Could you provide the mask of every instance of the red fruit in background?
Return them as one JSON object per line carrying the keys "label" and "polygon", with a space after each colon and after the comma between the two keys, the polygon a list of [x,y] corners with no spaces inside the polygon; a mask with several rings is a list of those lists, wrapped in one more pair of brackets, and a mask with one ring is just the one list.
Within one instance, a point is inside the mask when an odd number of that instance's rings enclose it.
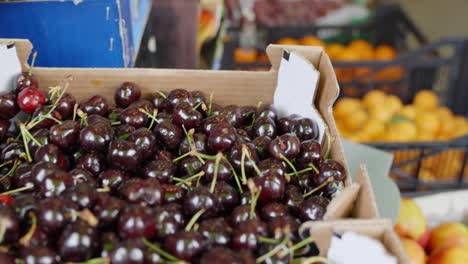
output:
{"label": "red fruit in background", "polygon": [[13,200],[12,196],[10,195],[6,195],[0,194],[0,204],[6,205],[8,206],[12,204]]}
{"label": "red fruit in background", "polygon": [[28,88],[33,88],[38,89],[38,84],[37,80],[33,74],[29,74],[28,72],[18,75],[16,82],[16,92],[17,94],[24,90]]}
{"label": "red fruit in background", "polygon": [[46,99],[46,97],[42,92],[35,88],[27,88],[23,90],[22,90],[18,96],[17,103],[21,110],[28,113],[32,113],[41,105],[45,103]]}

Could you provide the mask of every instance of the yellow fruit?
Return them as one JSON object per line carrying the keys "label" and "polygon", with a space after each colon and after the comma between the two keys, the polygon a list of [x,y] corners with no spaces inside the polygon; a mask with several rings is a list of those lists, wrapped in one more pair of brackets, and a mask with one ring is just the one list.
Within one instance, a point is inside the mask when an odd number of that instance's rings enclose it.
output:
{"label": "yellow fruit", "polygon": [[432,91],[428,90],[420,90],[415,96],[413,103],[417,108],[424,110],[431,111],[436,109],[439,103],[439,99],[437,95]]}
{"label": "yellow fruit", "polygon": [[361,129],[361,131],[367,135],[368,135],[370,140],[375,140],[381,138],[385,131],[385,125],[381,122],[377,120],[370,119],[366,121]]}
{"label": "yellow fruit", "polygon": [[308,35],[299,40],[299,41],[301,45],[312,46],[320,46],[324,47],[325,46],[324,42],[315,36],[309,35]]}
{"label": "yellow fruit", "polygon": [[440,126],[440,122],[436,115],[432,113],[428,112],[426,112],[420,114],[416,116],[415,121],[417,127],[419,132],[422,133],[430,135],[437,135]]}
{"label": "yellow fruit", "polygon": [[277,40],[277,44],[284,45],[299,45],[299,42],[295,39],[287,37],[283,38],[278,41]]}
{"label": "yellow fruit", "polygon": [[338,59],[341,55],[345,49],[345,46],[341,44],[337,43],[332,43],[325,48],[326,53],[328,54],[331,60],[338,60]]}
{"label": "yellow fruit", "polygon": [[426,255],[424,249],[415,241],[411,239],[405,238],[401,238],[400,240],[403,247],[412,264],[426,264]]}
{"label": "yellow fruit", "polygon": [[375,105],[380,105],[384,103],[386,99],[386,97],[385,93],[379,90],[373,90],[369,92],[363,97],[363,104],[365,107],[370,108]]}
{"label": "yellow fruit", "polygon": [[433,141],[435,140],[435,136],[434,134],[426,133],[422,132],[424,131],[420,131],[417,136],[416,135],[415,141],[419,141],[423,142],[428,141]]}
{"label": "yellow fruit", "polygon": [[382,104],[378,105],[376,105],[369,109],[369,116],[373,119],[377,120],[384,123],[388,121],[392,118],[393,114],[391,110],[389,108]]}
{"label": "yellow fruit", "polygon": [[437,133],[437,137],[442,140],[445,140],[450,139],[455,130],[455,122],[453,117],[441,117],[439,114],[439,123],[441,124]]}
{"label": "yellow fruit", "polygon": [[395,113],[399,111],[403,106],[403,104],[399,97],[398,97],[394,95],[390,95],[386,98],[385,103],[385,105],[389,107],[392,112]]}
{"label": "yellow fruit", "polygon": [[363,110],[359,110],[355,112],[350,116],[344,120],[344,123],[346,127],[349,131],[353,131],[357,129],[362,126],[367,119],[368,118],[368,114]]}
{"label": "yellow fruit", "polygon": [[417,131],[416,127],[412,122],[406,121],[401,121],[397,123],[389,125],[387,133],[389,141],[398,142],[404,142],[411,141],[415,139],[417,135]]}
{"label": "yellow fruit", "polygon": [[438,116],[438,117],[442,119],[449,118],[453,118],[453,112],[448,107],[442,106],[443,107],[439,107],[435,112]]}
{"label": "yellow fruit", "polygon": [[339,119],[343,119],[347,117],[350,114],[356,111],[360,108],[360,102],[358,99],[350,98],[343,98],[336,103],[334,107],[334,114],[335,118]]}
{"label": "yellow fruit", "polygon": [[407,105],[403,106],[398,113],[396,113],[407,118],[411,120],[414,120],[416,117],[417,113],[417,109],[412,105]]}

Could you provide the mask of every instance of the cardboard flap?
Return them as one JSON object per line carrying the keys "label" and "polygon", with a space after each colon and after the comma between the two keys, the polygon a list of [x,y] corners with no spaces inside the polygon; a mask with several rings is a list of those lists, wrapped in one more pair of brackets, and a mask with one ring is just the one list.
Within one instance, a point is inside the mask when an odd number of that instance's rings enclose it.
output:
{"label": "cardboard flap", "polygon": [[362,219],[372,219],[379,218],[380,216],[376,202],[372,184],[369,177],[368,172],[365,165],[360,165],[357,173],[356,182],[360,183],[361,189],[359,193],[360,194],[356,197],[356,201],[352,215],[354,217]]}
{"label": "cardboard flap", "polygon": [[327,208],[327,211],[324,217],[324,220],[333,220],[347,217],[353,209],[356,200],[360,192],[360,185],[357,183],[352,183],[352,184],[344,188],[342,192],[336,197],[331,201]]}
{"label": "cardboard flap", "polygon": [[29,70],[29,66],[27,63],[29,57],[31,53],[33,47],[31,42],[29,40],[25,39],[0,39],[0,44],[8,44],[14,42],[21,65],[23,73]]}
{"label": "cardboard flap", "polygon": [[277,71],[281,62],[282,55],[284,50],[291,52],[295,52],[299,54],[303,57],[308,60],[313,64],[315,68],[319,68],[320,59],[324,51],[322,47],[301,46],[297,45],[286,45],[268,44],[266,51],[267,55],[272,65],[272,70]]}

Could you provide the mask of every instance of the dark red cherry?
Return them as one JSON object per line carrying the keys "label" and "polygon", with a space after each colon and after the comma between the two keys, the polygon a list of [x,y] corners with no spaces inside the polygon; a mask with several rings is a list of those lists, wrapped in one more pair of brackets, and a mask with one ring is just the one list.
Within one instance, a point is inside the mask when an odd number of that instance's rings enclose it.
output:
{"label": "dark red cherry", "polygon": [[301,118],[303,119],[298,119],[296,124],[294,126],[293,130],[294,132],[301,141],[307,140],[311,139],[318,140],[319,136],[318,126],[317,123],[312,120],[308,118]]}
{"label": "dark red cherry", "polygon": [[254,120],[254,117],[256,117],[256,107],[252,106],[242,106],[241,108],[240,106],[241,118],[241,125],[246,126],[248,126],[252,124]]}
{"label": "dark red cherry", "polygon": [[228,105],[223,108],[221,114],[222,115],[226,117],[228,123],[237,128],[241,126],[242,124],[242,113],[239,107],[235,105]]}
{"label": "dark red cherry", "polygon": [[189,103],[189,104],[193,105],[194,102],[191,93],[186,90],[182,89],[173,89],[167,96],[167,100],[173,108],[174,107],[183,102]]}
{"label": "dark red cherry", "polygon": [[262,218],[263,219],[268,222],[269,221],[275,218],[287,216],[288,214],[288,209],[284,204],[277,202],[273,202],[271,203],[265,204],[261,210],[261,214]]}
{"label": "dark red cherry", "polygon": [[107,117],[96,114],[91,114],[93,115],[89,115],[87,119],[88,123],[88,125],[101,124],[105,125],[109,128],[112,128],[110,119],[107,118]]}
{"label": "dark red cherry", "polygon": [[[201,133],[194,133],[193,136],[193,142],[195,146],[196,151],[200,153],[206,153],[207,151],[206,140],[207,138],[205,134]],[[182,154],[189,152],[191,149],[187,137],[185,137],[181,142],[179,148],[179,153]]]}
{"label": "dark red cherry", "polygon": [[[41,263],[56,264],[60,263],[60,257],[51,249],[45,246],[31,246],[21,250],[21,254],[25,261],[24,263],[27,264]],[[1,263],[5,263],[3,262],[0,261]]]}
{"label": "dark red cherry", "polygon": [[80,109],[84,112],[89,115],[93,115],[94,114],[102,116],[107,116],[109,110],[109,106],[107,100],[103,97],[99,95],[95,95],[83,101],[80,104]]}
{"label": "dark red cherry", "polygon": [[299,237],[298,234],[298,230],[302,222],[298,219],[288,215],[284,215],[286,216],[272,218],[268,223],[269,232],[274,236],[277,234],[277,230],[283,230],[287,227],[289,227],[291,240],[295,242],[297,241]]}
{"label": "dark red cherry", "polygon": [[268,147],[272,139],[267,136],[259,136],[261,137],[256,137],[252,142],[255,146],[258,154],[261,158],[265,158],[269,156],[269,152]]}
{"label": "dark red cherry", "polygon": [[286,182],[285,181],[284,176],[269,172],[271,173],[264,174],[262,177],[258,176],[254,177],[254,181],[256,186],[262,188],[259,198],[259,202],[263,204],[270,203],[268,202],[278,201],[282,199],[285,191]]}
{"label": "dark red cherry", "polygon": [[298,215],[300,210],[299,206],[303,201],[304,199],[302,195],[301,189],[297,186],[293,185],[289,185],[286,190],[285,195],[283,201],[284,204],[286,204],[290,212],[295,215]]}
{"label": "dark red cherry", "polygon": [[325,196],[330,199],[332,199],[339,195],[343,190],[345,186],[343,181],[333,181],[329,183],[328,183],[325,190]]}
{"label": "dark red cherry", "polygon": [[49,234],[53,235],[59,233],[67,222],[72,218],[72,215],[77,215],[78,210],[78,206],[72,202],[68,200],[59,198],[48,198],[40,201],[39,208],[39,212],[38,219],[41,224],[41,228]]}
{"label": "dark red cherry", "polygon": [[30,87],[23,90],[18,94],[17,103],[19,108],[24,112],[29,113],[33,113],[39,106],[44,104],[46,100],[46,96],[40,91],[36,88],[32,88]]}
{"label": "dark red cherry", "polygon": [[73,182],[72,176],[65,171],[57,168],[56,170],[46,177],[44,179],[39,186],[40,195],[45,198],[54,197],[58,196],[68,188],[72,186]]}
{"label": "dark red cherry", "polygon": [[156,161],[152,161],[145,166],[142,171],[142,176],[145,178],[154,178],[158,180],[159,182],[164,183],[169,183],[171,179],[171,177],[175,175],[176,169],[174,165],[171,161],[161,160],[154,160]]}
{"label": "dark red cherry", "polygon": [[34,74],[28,72],[24,72],[20,74],[19,74],[17,78],[16,79],[16,84],[15,91],[17,94],[21,92],[23,90],[27,88],[39,88],[38,84],[37,79]]}
{"label": "dark red cherry", "polygon": [[319,142],[315,140],[307,140],[302,142],[301,143],[300,152],[296,159],[297,163],[302,167],[304,168],[309,167],[311,163],[318,169],[323,160],[323,158],[321,152],[322,151],[321,146]]}
{"label": "dark red cherry", "polygon": [[269,158],[259,162],[258,166],[262,174],[266,174],[268,172],[277,173],[275,174],[284,175],[287,171],[287,166],[284,161],[281,161],[273,158]]}
{"label": "dark red cherry", "polygon": [[128,125],[121,125],[116,127],[115,126],[114,131],[115,137],[121,139],[128,139],[131,133],[135,131],[136,130],[135,127]]}
{"label": "dark red cherry", "polygon": [[31,173],[32,167],[34,165],[27,163],[21,163],[16,169],[14,174],[12,178],[11,178],[13,186],[17,188],[22,187],[29,183],[33,181]]}
{"label": "dark red cherry", "polygon": [[274,122],[274,121],[267,117],[259,117],[255,122],[254,126],[255,136],[267,136],[271,138],[277,137],[276,136],[277,132],[276,130],[276,126]]}
{"label": "dark red cherry", "polygon": [[202,127],[202,131],[205,135],[209,135],[219,123],[227,123],[227,118],[223,115],[212,115],[204,120],[203,123]]}
{"label": "dark red cherry", "polygon": [[172,113],[168,112],[158,112],[156,118],[157,116],[157,120],[160,122],[164,121],[168,121],[172,123]]}
{"label": "dark red cherry", "polygon": [[86,183],[82,183],[74,186],[65,191],[64,196],[68,199],[77,204],[81,209],[88,208],[92,208],[96,202],[96,201],[98,197],[98,193],[94,187]]}
{"label": "dark red cherry", "polygon": [[246,143],[242,144],[235,144],[230,150],[228,154],[228,158],[231,163],[235,169],[239,171],[241,170],[242,160],[242,150],[244,145],[246,149],[249,154],[250,158],[254,161],[253,162],[249,160],[246,156],[244,160],[244,165],[246,172],[250,173],[254,171],[254,163],[257,163],[259,159],[255,147],[252,143]]}
{"label": "dark red cherry", "polygon": [[153,107],[152,103],[149,101],[144,99],[133,102],[127,107],[129,108],[133,108],[142,109],[149,113],[152,113],[154,108]]}
{"label": "dark red cherry", "polygon": [[98,174],[105,170],[106,165],[105,160],[101,155],[92,153],[87,153],[89,154],[86,154],[77,160],[76,164],[76,168],[83,169],[91,173],[95,176],[100,175]]}
{"label": "dark red cherry", "polygon": [[155,150],[156,144],[156,138],[152,131],[145,127],[142,127],[131,133],[128,139],[128,140],[132,142],[136,145],[137,149],[138,152],[141,159],[144,160],[148,158],[153,155]]}
{"label": "dark red cherry", "polygon": [[152,206],[159,205],[163,204],[164,192],[159,182],[155,179],[147,179],[133,178],[126,181],[119,187],[119,192],[123,199],[131,203],[139,203],[143,205],[147,205]]}
{"label": "dark red cherry", "polygon": [[220,217],[218,218],[214,218],[205,220],[201,222],[199,227],[198,232],[204,236],[210,246],[220,245],[221,246],[229,246],[231,238],[230,239],[233,230],[227,221],[224,218]]}
{"label": "dark red cherry", "polygon": [[172,122],[176,125],[185,127],[188,130],[192,128],[196,128],[200,126],[201,125],[203,116],[202,115],[199,111],[193,109],[193,108],[192,104],[185,102],[181,102],[174,107],[172,114]]}
{"label": "dark red cherry", "polygon": [[158,124],[157,124],[153,130],[154,134],[155,132],[156,137],[162,144],[170,149],[174,149],[178,146],[182,139],[182,133],[181,129],[177,126],[168,121],[163,121]]}
{"label": "dark red cherry", "polygon": [[20,224],[24,225],[28,225],[30,220],[29,213],[33,213],[37,215],[39,211],[39,206],[38,202],[39,202],[34,196],[26,193],[22,193],[14,197],[14,199],[11,207],[15,210],[16,215],[18,216],[22,223]]}
{"label": "dark red cherry", "polygon": [[55,164],[60,168],[66,170],[68,169],[68,161],[65,156],[56,145],[52,144],[48,144],[42,146],[37,149],[34,156],[34,160],[37,162],[42,162],[40,161],[49,162]]}
{"label": "dark red cherry", "polygon": [[191,156],[185,158],[178,162],[178,172],[181,177],[191,176],[201,171],[203,167],[203,164],[197,157]]}
{"label": "dark red cherry", "polygon": [[280,118],[277,122],[277,125],[278,129],[281,134],[290,133],[294,133],[294,127],[297,123],[297,119],[300,117],[296,115],[291,115],[289,116],[284,117]]}
{"label": "dark red cherry", "polygon": [[63,119],[67,119],[73,116],[76,103],[76,99],[73,95],[69,93],[65,93],[60,99],[57,104],[55,109],[59,112]]}
{"label": "dark red cherry", "polygon": [[147,248],[143,243],[142,239],[130,239],[122,241],[115,246],[109,253],[110,262],[113,264],[146,264],[165,263],[161,256],[152,250]]}
{"label": "dark red cherry", "polygon": [[80,135],[80,145],[82,149],[86,152],[104,152],[114,137],[113,131],[111,127],[106,124],[102,122],[95,122],[97,123],[90,124],[81,130]]}
{"label": "dark red cherry", "polygon": [[16,95],[10,92],[1,92],[0,95],[0,119],[7,120],[13,118],[19,111],[20,110],[17,104],[17,100]]}
{"label": "dark red cherry", "polygon": [[154,236],[156,233],[154,216],[149,208],[137,205],[129,205],[122,209],[119,216],[118,221],[118,231],[119,235],[122,239],[137,238],[146,238],[148,239]]}
{"label": "dark red cherry", "polygon": [[112,141],[109,145],[107,156],[108,164],[113,167],[119,169],[126,171],[135,171],[139,167],[141,159],[140,157],[135,143],[128,141],[120,139],[115,139],[117,140]]}
{"label": "dark red cherry", "polygon": [[[228,181],[231,179],[232,175],[232,171],[229,164],[227,160],[223,159],[220,159],[217,172],[217,181]],[[205,172],[204,179],[205,181],[209,183],[213,180],[215,173],[215,160],[207,160],[203,166],[202,170]]]}
{"label": "dark red cherry", "polygon": [[270,142],[269,147],[269,153],[275,158],[279,160],[283,159],[285,157],[290,160],[294,159],[299,153],[300,149],[300,142],[298,138],[293,134],[288,133],[275,138]]}
{"label": "dark red cherry", "polygon": [[17,159],[24,153],[23,145],[22,144],[18,142],[12,141],[12,142],[5,145],[1,151],[0,156],[0,160],[4,162],[12,160]]}
{"label": "dark red cherry", "polygon": [[96,203],[93,209],[94,214],[98,218],[100,227],[113,227],[116,223],[121,209],[125,206],[125,202],[117,198],[106,193],[99,193],[97,197]]}
{"label": "dark red cherry", "polygon": [[60,236],[58,242],[58,250],[62,261],[68,261],[79,262],[87,260],[91,258],[94,254],[98,246],[97,230],[84,221],[79,219],[76,221],[68,224]]}
{"label": "dark red cherry", "polygon": [[[250,204],[244,204],[246,205],[241,205],[235,208],[232,212],[230,217],[230,221],[232,225],[232,226],[236,227],[249,220],[250,218],[250,214],[251,208]],[[260,217],[257,211],[255,211],[254,218],[255,219],[260,219]]]}
{"label": "dark red cherry", "polygon": [[147,114],[143,113],[139,108],[133,107],[129,107],[125,109],[124,109],[120,115],[120,120],[121,124],[133,126],[133,127],[138,128],[145,127],[148,122],[149,119]]}
{"label": "dark red cherry", "polygon": [[41,120],[34,126],[33,130],[35,130],[43,128],[49,128],[53,125],[57,123],[56,121],[51,118],[53,118],[57,120],[62,120],[62,118],[59,112],[55,110],[51,110],[51,106],[47,105],[42,105],[38,107],[37,107],[35,111],[33,112],[32,117],[34,119]]}
{"label": "dark red cherry", "polygon": [[231,148],[235,142],[237,138],[236,134],[236,130],[232,126],[227,123],[222,122],[222,123],[217,124],[215,128],[211,132],[208,137],[208,146],[212,151],[216,153],[225,151]]}
{"label": "dark red cherry", "polygon": [[293,182],[295,183],[305,192],[311,191],[313,189],[317,186],[314,181],[314,180],[316,177],[316,176],[315,172],[307,172],[297,176],[293,176]]}
{"label": "dark red cherry", "polygon": [[101,186],[104,187],[108,187],[112,189],[110,190],[116,190],[128,177],[128,176],[124,171],[117,169],[108,169],[99,174],[99,181]]}
{"label": "dark red cherry", "polygon": [[257,117],[260,118],[268,118],[274,121],[275,120],[277,119],[277,113],[273,106],[274,105],[261,105],[257,112]]}
{"label": "dark red cherry", "polygon": [[203,254],[200,260],[200,264],[210,264],[214,263],[233,264],[244,263],[241,259],[235,252],[228,248],[224,247],[216,247],[208,251]]}
{"label": "dark red cherry", "polygon": [[328,205],[330,201],[326,198],[321,196],[311,196],[303,201],[300,205],[299,208],[299,215],[302,221],[315,221],[322,220],[326,212],[327,208]]}
{"label": "dark red cherry", "polygon": [[169,110],[170,107],[168,102],[164,96],[159,93],[155,93],[151,98],[151,101],[154,107],[160,111]]}
{"label": "dark red cherry", "polygon": [[32,166],[31,173],[31,177],[35,186],[39,186],[43,181],[45,178],[52,174],[58,169],[59,169],[57,165],[52,163],[46,162],[37,162]]}
{"label": "dark red cherry", "polygon": [[161,186],[164,191],[164,203],[181,202],[185,196],[185,189],[179,186],[168,184],[161,184]]}
{"label": "dark red cherry", "polygon": [[7,206],[0,205],[0,218],[2,222],[2,226],[4,229],[4,233],[2,233],[2,243],[7,244],[16,242],[20,235],[20,226],[18,217],[14,213],[13,209]]}
{"label": "dark red cherry", "polygon": [[200,256],[203,251],[205,247],[205,241],[203,237],[200,233],[192,231],[181,231],[173,235],[167,237],[164,244],[165,249],[171,254],[181,260],[191,261]]}
{"label": "dark red cherry", "polygon": [[225,182],[217,182],[214,189],[214,193],[217,198],[218,198],[218,205],[221,211],[228,212],[230,212],[239,202],[239,196],[237,192],[232,186]]}
{"label": "dark red cherry", "polygon": [[201,186],[195,188],[188,192],[183,203],[184,211],[186,215],[190,217],[199,211],[203,209],[205,210],[202,216],[203,220],[204,219],[215,216],[219,212],[218,204],[218,200],[215,195],[210,192],[208,188]]}
{"label": "dark red cherry", "polygon": [[36,140],[37,141],[31,140],[28,143],[28,147],[31,154],[32,155],[34,155],[37,150],[40,146],[36,143],[36,141],[40,143],[41,146],[48,144],[49,144],[49,130],[45,128],[41,129],[39,129],[33,132],[32,131],[32,135]]}
{"label": "dark red cherry", "polygon": [[157,207],[155,213],[155,218],[157,234],[157,237],[163,239],[170,235],[172,235],[176,233],[183,228],[185,222],[182,207],[181,205],[173,203],[169,203],[161,207]]}
{"label": "dark red cherry", "polygon": [[84,169],[76,168],[68,172],[73,178],[73,184],[76,185],[86,183],[94,187],[97,187],[97,184],[93,174],[86,170]]}
{"label": "dark red cherry", "polygon": [[191,93],[193,100],[193,104],[196,105],[201,103],[205,103],[206,105],[207,101],[206,98],[203,92],[199,91],[193,91],[189,92]]}
{"label": "dark red cherry", "polygon": [[132,103],[140,99],[141,94],[141,90],[139,88],[135,83],[131,82],[125,82],[115,91],[114,98],[115,102],[117,106],[124,108],[128,106]]}
{"label": "dark red cherry", "polygon": [[320,167],[319,169],[320,173],[314,178],[315,184],[319,185],[329,179],[327,178],[333,177],[334,180],[339,181],[344,181],[346,177],[346,173],[344,167],[338,162],[334,160],[328,159],[322,162]]}
{"label": "dark red cherry", "polygon": [[258,236],[268,236],[268,231],[267,227],[265,223],[259,220],[253,219],[255,220],[248,220],[238,227],[234,232],[232,236],[232,241],[231,245],[234,250],[246,249],[249,250],[256,250],[258,245],[259,245]]}
{"label": "dark red cherry", "polygon": [[7,136],[8,130],[10,126],[10,121],[8,120],[0,120],[0,142]]}
{"label": "dark red cherry", "polygon": [[55,125],[51,127],[49,137],[51,142],[60,148],[67,150],[68,149],[76,145],[78,142],[80,131],[80,125],[77,121],[69,120],[65,120],[63,123]]}

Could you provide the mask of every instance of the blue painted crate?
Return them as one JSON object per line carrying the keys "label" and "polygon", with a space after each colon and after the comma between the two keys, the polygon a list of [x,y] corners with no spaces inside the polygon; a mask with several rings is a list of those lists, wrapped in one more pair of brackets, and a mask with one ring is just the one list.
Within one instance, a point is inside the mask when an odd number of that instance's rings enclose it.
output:
{"label": "blue painted crate", "polygon": [[63,0],[59,1],[28,1],[0,2],[0,38],[27,38],[34,44],[34,48],[39,54],[36,62],[37,66],[52,67],[132,67],[137,54],[140,42],[151,6],[151,0]]}

